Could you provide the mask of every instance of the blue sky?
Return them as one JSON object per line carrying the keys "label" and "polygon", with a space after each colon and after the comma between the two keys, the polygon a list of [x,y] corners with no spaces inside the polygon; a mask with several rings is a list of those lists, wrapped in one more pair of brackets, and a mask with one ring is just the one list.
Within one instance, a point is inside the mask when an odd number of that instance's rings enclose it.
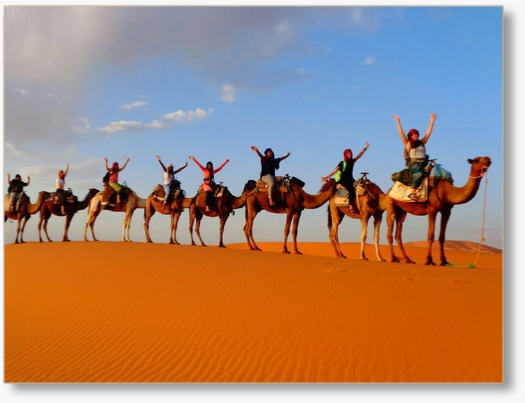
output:
{"label": "blue sky", "polygon": [[[247,180],[259,177],[259,158],[249,147],[272,148],[278,156],[292,152],[277,174],[290,174],[304,180],[307,193],[317,193],[322,184],[320,178],[330,173],[342,158],[343,149],[351,147],[356,155],[368,141],[371,147],[355,165],[355,177],[363,171],[386,192],[392,184],[390,175],[404,167],[402,147],[392,114],[399,115],[406,132],[413,127],[425,132],[432,111],[439,115],[426,150],[453,174],[457,187],[467,182],[470,166],[466,159],[488,155],[494,162],[474,201],[453,208],[446,239],[480,242],[484,210],[484,194],[487,190],[484,233],[486,245],[503,248],[503,10],[502,6],[436,7],[182,7],[4,7],[4,172],[32,178],[26,193],[35,201],[39,190],[54,191],[57,170],[71,163],[67,183],[81,199],[90,187],[101,187],[105,157],[122,164],[129,156],[130,162],[119,178],[145,199],[163,175],[155,155],[179,168],[189,160],[189,166],[177,175],[188,196],[194,195],[201,180],[201,172],[187,157],[193,154],[201,163],[211,160],[217,166],[227,158],[231,162],[215,177],[238,196]],[[328,241],[326,206],[302,213],[298,241]],[[281,241],[285,216],[261,212],[255,221],[254,234],[256,241]],[[102,212],[95,227],[99,240],[120,241],[123,213]],[[426,239],[427,217],[407,216],[404,232],[404,242]],[[244,242],[244,215],[241,210],[227,221],[224,243]],[[150,227],[153,241],[163,243],[169,240],[169,217],[155,214]],[[346,218],[340,228],[340,241],[359,242],[360,222]],[[205,243],[218,245],[218,219],[204,218],[201,227]],[[145,242],[141,209],[132,217],[131,236],[134,241]],[[82,240],[86,210],[76,214],[70,229],[71,240]],[[48,229],[53,240],[61,240],[64,218],[51,217]],[[188,245],[188,213],[182,213],[177,240]],[[25,241],[38,241],[37,214],[27,223]],[[4,224],[4,243],[13,243],[16,224]],[[386,218],[381,231],[381,243],[386,244]]]}

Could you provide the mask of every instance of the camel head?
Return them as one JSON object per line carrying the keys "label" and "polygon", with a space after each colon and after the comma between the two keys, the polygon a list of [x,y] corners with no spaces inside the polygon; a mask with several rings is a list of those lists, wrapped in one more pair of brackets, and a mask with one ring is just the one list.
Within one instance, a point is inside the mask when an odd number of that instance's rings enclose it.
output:
{"label": "camel head", "polygon": [[468,163],[472,165],[471,170],[471,177],[478,177],[483,176],[486,171],[487,173],[487,171],[491,164],[491,160],[489,156],[486,156],[482,157],[477,157],[473,159],[467,159]]}

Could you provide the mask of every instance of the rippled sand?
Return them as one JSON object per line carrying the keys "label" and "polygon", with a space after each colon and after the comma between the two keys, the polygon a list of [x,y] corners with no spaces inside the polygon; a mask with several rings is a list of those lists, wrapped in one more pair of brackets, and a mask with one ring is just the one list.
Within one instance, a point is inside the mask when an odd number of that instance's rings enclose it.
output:
{"label": "rippled sand", "polygon": [[[358,260],[359,244],[344,244],[343,249],[349,260],[336,259],[329,243],[300,243],[302,255],[283,255],[280,243],[259,243],[264,252],[248,251],[245,244],[230,245],[226,248],[178,245],[108,242],[41,243],[6,245],[5,253],[5,382],[409,382],[503,382],[502,254],[447,249],[447,256],[457,267],[410,265]],[[423,264],[426,249],[410,246],[407,251],[414,260]],[[368,245],[368,255],[373,257],[373,247]],[[385,245],[382,249],[383,257],[389,256]],[[465,267],[476,261],[475,269]]]}

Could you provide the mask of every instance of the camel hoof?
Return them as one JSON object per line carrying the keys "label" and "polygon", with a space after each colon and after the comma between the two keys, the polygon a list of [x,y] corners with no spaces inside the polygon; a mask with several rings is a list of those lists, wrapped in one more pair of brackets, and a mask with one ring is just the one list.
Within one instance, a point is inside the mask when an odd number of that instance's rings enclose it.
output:
{"label": "camel hoof", "polygon": [[289,254],[291,253],[287,250],[283,250],[282,253],[285,254]]}
{"label": "camel hoof", "polygon": [[302,255],[302,252],[298,251],[294,251],[294,254],[301,255]]}

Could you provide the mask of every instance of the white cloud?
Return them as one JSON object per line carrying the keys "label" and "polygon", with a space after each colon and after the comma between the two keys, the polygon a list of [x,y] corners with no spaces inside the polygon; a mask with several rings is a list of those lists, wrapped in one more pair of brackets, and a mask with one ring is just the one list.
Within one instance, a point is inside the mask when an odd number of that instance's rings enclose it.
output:
{"label": "white cloud", "polygon": [[208,109],[208,112],[198,107],[195,111],[189,111],[187,112],[180,110],[163,115],[162,118],[168,121],[183,123],[191,122],[203,119],[207,117],[212,113],[212,109]]}
{"label": "white cloud", "polygon": [[363,62],[363,64],[368,65],[374,64],[376,60],[375,57],[371,56],[367,56]]}
{"label": "white cloud", "polygon": [[147,103],[144,101],[135,101],[134,103],[121,105],[119,108],[122,110],[131,110],[135,108],[145,106]]}
{"label": "white cloud", "polygon": [[117,122],[112,122],[108,125],[103,127],[98,128],[97,131],[108,134],[113,134],[118,132],[137,131],[143,129],[144,126],[138,121],[119,121]]}
{"label": "white cloud", "polygon": [[235,101],[236,99],[236,94],[237,92],[234,87],[230,85],[224,84],[221,89],[221,98],[220,96],[221,101],[227,103],[231,103]]}
{"label": "white cloud", "polygon": [[149,123],[144,124],[139,121],[116,121],[97,129],[97,132],[107,135],[110,135],[118,133],[139,132],[150,129],[157,130],[167,129],[176,123],[189,123],[198,121],[207,118],[213,111],[210,107],[207,111],[201,108],[198,108],[193,111],[186,111],[180,110],[162,115],[162,119],[157,119]]}

